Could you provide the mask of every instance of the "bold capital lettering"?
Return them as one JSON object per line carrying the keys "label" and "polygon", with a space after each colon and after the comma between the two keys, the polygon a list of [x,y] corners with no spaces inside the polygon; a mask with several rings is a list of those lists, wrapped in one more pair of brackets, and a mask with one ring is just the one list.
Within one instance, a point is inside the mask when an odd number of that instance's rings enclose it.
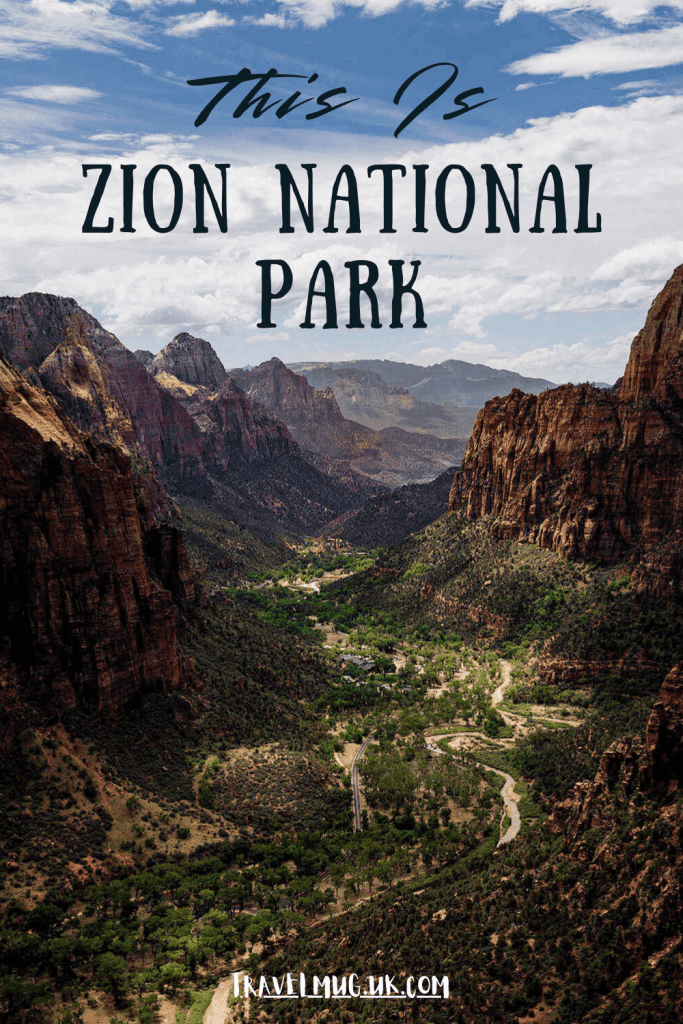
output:
{"label": "bold capital lettering", "polygon": [[[315,326],[311,320],[312,303],[315,296],[324,298],[326,303],[326,321],[322,329],[337,329],[337,323],[336,300],[333,273],[328,263],[322,259],[318,264],[315,269],[309,285],[308,296],[305,321],[299,326],[308,330]],[[322,292],[315,291],[315,284],[320,271],[323,275],[324,281],[324,288]]]}
{"label": "bold capital lettering", "polygon": [[[560,171],[555,165],[550,165],[545,172],[539,186],[534,226],[529,229],[530,233],[541,233],[545,230],[540,226],[542,206],[543,201],[553,202],[555,206],[555,226],[552,233],[566,233],[566,210],[563,183]],[[554,185],[554,194],[550,196],[545,195],[545,186],[549,176],[552,176]]]}
{"label": "bold capital lettering", "polygon": [[[293,276],[289,266],[284,260],[262,260],[256,261],[256,265],[261,267],[261,321],[255,325],[259,328],[271,328],[277,325],[271,321],[272,300],[284,297],[291,289],[293,282]],[[275,264],[281,268],[283,276],[283,282],[279,291],[273,293],[271,269]]]}
{"label": "bold capital lettering", "polygon": [[[143,207],[146,220],[150,227],[158,233],[168,233],[176,227],[181,213],[183,201],[183,188],[181,179],[177,172],[169,165],[156,165],[146,177],[143,189]],[[156,220],[154,206],[154,188],[157,175],[162,169],[169,173],[174,189],[174,204],[171,219],[166,227],[161,227]]]}
{"label": "bold capital lettering", "polygon": [[[323,230],[324,233],[337,233],[338,229],[334,225],[335,212],[337,201],[349,202],[349,226],[346,233],[361,233],[357,183],[353,169],[348,165],[343,165],[338,174],[333,187],[328,224]],[[346,177],[348,188],[348,195],[342,197],[338,194],[342,176]]]}
{"label": "bold capital lettering", "polygon": [[395,233],[393,226],[393,171],[397,170],[401,172],[401,177],[405,177],[406,171],[405,166],[393,164],[379,165],[368,166],[368,177],[371,177],[372,173],[377,170],[381,171],[383,175],[383,197],[384,223],[380,233]]}
{"label": "bold capital lettering", "polygon": [[412,232],[427,233],[428,230],[425,225],[426,180],[426,171],[430,165],[412,165],[416,173],[415,184],[415,217],[416,225]]}
{"label": "bold capital lettering", "polygon": [[82,233],[108,233],[113,232],[114,223],[113,218],[109,218],[106,226],[94,226],[93,221],[104,192],[106,184],[111,172],[112,165],[107,164],[103,165],[82,165],[83,177],[87,177],[89,170],[101,170],[82,228]]}
{"label": "bold capital lettering", "polygon": [[122,232],[134,233],[136,229],[132,225],[133,210],[133,193],[134,183],[133,172],[136,168],[136,165],[120,165],[123,173],[123,226],[119,229]]}
{"label": "bold capital lettering", "polygon": [[313,196],[313,180],[312,171],[316,164],[302,164],[301,166],[306,170],[308,179],[308,203],[306,208],[290,170],[286,164],[276,164],[276,168],[280,174],[282,221],[281,233],[294,233],[294,228],[291,224],[291,192],[295,197],[305,226],[308,233],[312,233],[314,229]]}
{"label": "bold capital lettering", "polygon": [[421,261],[411,261],[411,265],[414,269],[409,285],[404,285],[402,268],[404,264],[404,260],[389,260],[393,276],[392,320],[389,328],[402,328],[401,316],[402,312],[402,296],[407,293],[412,294],[415,301],[416,313],[416,318],[413,328],[424,328],[428,325],[424,320],[424,309],[421,297],[414,287]]}
{"label": "bold capital lettering", "polygon": [[575,165],[579,175],[579,212],[578,225],[574,233],[592,233],[601,232],[601,217],[600,213],[596,213],[596,227],[588,227],[588,209],[590,182],[590,176],[591,164],[584,165]]}
{"label": "bold capital lettering", "polygon": [[[364,328],[360,311],[360,293],[364,292],[369,299],[371,307],[371,328],[378,328],[382,326],[379,317],[378,303],[374,290],[374,286],[377,282],[379,274],[377,266],[373,262],[364,260],[356,260],[343,264],[350,270],[350,290],[349,311],[350,321],[346,326],[350,328]],[[359,279],[359,269],[362,265],[368,269],[368,276],[366,281],[361,283]]]}
{"label": "bold capital lettering", "polygon": [[485,169],[488,198],[488,226],[485,233],[500,233],[500,229],[497,225],[497,191],[499,192],[514,233],[519,233],[519,176],[518,172],[522,164],[510,164],[506,165],[513,171],[514,181],[514,213],[511,207],[499,177],[492,164],[483,164],[481,169]]}
{"label": "bold capital lettering", "polygon": [[204,221],[204,192],[208,194],[220,230],[223,234],[228,231],[227,210],[227,197],[226,170],[231,164],[214,164],[221,171],[221,207],[219,207],[204,170],[199,164],[189,164],[190,168],[193,172],[194,176],[196,223],[193,233],[205,233],[209,230]]}
{"label": "bold capital lettering", "polygon": [[[437,180],[435,192],[436,211],[440,223],[445,230],[454,233],[462,232],[467,228],[471,220],[475,205],[475,184],[471,174],[461,165],[448,165],[440,174]],[[445,199],[446,183],[451,170],[459,170],[463,177],[467,190],[466,207],[462,222],[459,227],[453,227],[448,220]]]}

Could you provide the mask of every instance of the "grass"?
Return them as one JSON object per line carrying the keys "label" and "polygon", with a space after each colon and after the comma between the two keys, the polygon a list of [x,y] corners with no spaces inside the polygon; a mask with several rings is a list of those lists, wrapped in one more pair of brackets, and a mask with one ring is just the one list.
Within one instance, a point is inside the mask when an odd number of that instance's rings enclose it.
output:
{"label": "grass", "polygon": [[214,992],[213,988],[204,990],[190,991],[189,994],[192,1001],[189,1009],[185,1007],[180,1007],[176,1008],[175,1017],[175,1024],[202,1024],[204,1015],[212,999]]}

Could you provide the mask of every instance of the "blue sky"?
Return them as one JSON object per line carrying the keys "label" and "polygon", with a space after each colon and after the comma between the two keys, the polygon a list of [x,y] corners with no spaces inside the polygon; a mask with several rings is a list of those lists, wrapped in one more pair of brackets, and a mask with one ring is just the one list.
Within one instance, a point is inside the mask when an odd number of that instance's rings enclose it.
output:
{"label": "blue sky", "polygon": [[[652,298],[683,257],[683,0],[661,7],[644,0],[510,0],[397,3],[392,0],[267,0],[263,2],[146,0],[0,0],[0,105],[3,123],[0,163],[3,243],[0,262],[5,295],[36,289],[72,295],[130,346],[158,349],[182,329],[210,339],[227,365],[253,364],[275,353],[284,359],[386,357],[426,363],[456,356],[556,380],[615,379]],[[313,102],[279,121],[271,111],[258,119],[231,116],[247,85],[225,99],[199,129],[193,122],[216,87],[189,87],[187,79],[233,74],[243,68],[319,77],[315,83],[271,85],[272,97],[284,99],[297,87],[306,98],[343,85],[357,102],[316,120],[305,120]],[[182,176],[186,201],[177,229],[164,235],[148,229],[142,216],[142,182],[151,167],[168,163]],[[434,181],[449,163],[466,166],[476,183],[476,208],[470,227],[459,235],[442,231],[434,214]],[[294,235],[280,235],[277,162],[287,162],[304,184],[301,162],[316,162],[316,231],[307,235],[298,219]],[[219,190],[215,162],[228,162],[228,233],[193,234],[190,204],[193,162],[201,162]],[[368,259],[378,263],[383,329],[347,330],[346,260]],[[427,330],[389,330],[390,259],[421,260],[418,284],[425,303]],[[521,231],[515,235],[503,220],[500,235],[486,234],[484,163],[492,163],[508,186],[507,163],[521,163]],[[324,234],[332,183],[341,164],[350,163],[358,178],[363,235],[346,235],[341,203],[338,235]],[[275,305],[277,329],[258,331],[260,278],[256,259],[287,259],[296,281],[289,296]],[[554,236],[547,203],[545,233],[531,234],[539,180],[549,163],[559,166],[565,184],[569,232]],[[324,258],[335,269],[340,328],[323,331],[322,302],[314,306],[316,329],[300,330],[312,268]],[[458,82],[395,139],[393,132],[410,107],[437,85],[444,69],[436,69],[411,85],[398,108],[391,101],[398,86],[414,71],[440,61],[458,65]],[[115,170],[98,215],[116,219],[111,235],[83,235],[81,228],[93,186],[81,173],[81,163],[111,162]],[[381,181],[366,177],[368,164],[403,163],[409,172],[395,187],[396,235],[381,234]],[[592,163],[591,214],[602,213],[602,233],[576,235],[577,163]],[[121,163],[137,164],[134,200],[135,235],[120,233]],[[413,164],[429,164],[426,235],[413,233]],[[449,121],[455,93],[477,87],[495,101]],[[171,200],[163,172],[155,196],[161,224],[170,217]],[[460,220],[463,197],[455,184],[447,195]]]}

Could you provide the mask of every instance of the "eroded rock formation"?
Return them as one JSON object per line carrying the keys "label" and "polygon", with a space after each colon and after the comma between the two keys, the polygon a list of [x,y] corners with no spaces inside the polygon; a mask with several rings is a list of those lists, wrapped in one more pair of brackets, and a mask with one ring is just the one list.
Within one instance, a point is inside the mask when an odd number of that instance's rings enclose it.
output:
{"label": "eroded rock formation", "polygon": [[568,826],[579,832],[602,824],[613,795],[627,802],[638,793],[663,798],[672,797],[683,789],[683,661],[672,669],[667,676],[649,718],[644,742],[636,737],[618,740],[603,753],[595,781],[577,783],[570,798],[555,805],[550,821],[550,828],[556,832],[565,831]]}
{"label": "eroded rock formation", "polygon": [[218,356],[209,342],[182,331],[145,366],[154,375],[161,372],[166,372],[182,381],[199,387],[218,388],[228,379],[228,375]]}
{"label": "eroded rock formation", "polygon": [[[683,266],[678,268],[652,305],[644,329],[635,337],[622,383],[610,393],[587,385],[567,385],[535,395],[514,390],[505,398],[492,399],[478,415],[460,472],[455,474],[448,507],[473,519],[486,515],[495,517],[494,529],[499,536],[535,543],[567,557],[581,557],[608,562],[633,554],[641,555],[676,536],[683,522]],[[680,590],[681,562],[672,555],[664,578],[654,565],[654,577],[665,590]]]}
{"label": "eroded rock formation", "polygon": [[139,691],[169,689],[180,686],[192,669],[178,654],[174,604],[198,598],[186,561],[183,539],[173,527],[158,525],[145,488],[137,486],[131,460],[121,449],[80,432],[53,399],[0,358],[0,640],[3,660],[10,662],[26,693],[50,699],[63,706],[117,707]]}
{"label": "eroded rock formation", "polygon": [[137,460],[148,461],[164,481],[190,482],[199,488],[207,473],[202,459],[202,433],[180,403],[158,385],[133,354],[72,299],[37,293],[30,293],[19,298],[0,298],[0,351],[17,367],[41,382],[57,399],[62,407],[79,428],[121,447]]}

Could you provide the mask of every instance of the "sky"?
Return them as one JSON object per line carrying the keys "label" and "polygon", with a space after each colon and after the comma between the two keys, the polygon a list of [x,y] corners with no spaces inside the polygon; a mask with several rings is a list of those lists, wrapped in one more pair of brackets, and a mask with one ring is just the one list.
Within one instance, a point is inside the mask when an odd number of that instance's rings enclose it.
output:
{"label": "sky", "polygon": [[[683,0],[660,6],[648,0],[311,0],[0,0],[0,272],[2,293],[48,292],[73,297],[130,347],[157,351],[182,330],[210,340],[227,367],[254,365],[276,354],[285,361],[387,358],[426,365],[454,357],[555,381],[615,381],[651,302],[683,257]],[[370,328],[370,299],[361,295],[362,328],[349,328],[350,260],[375,263],[380,329]],[[308,196],[306,163],[312,165],[314,219],[309,233],[293,197],[290,233],[283,233],[279,164],[287,165],[305,202]],[[261,328],[261,260],[283,260],[292,272],[291,289],[272,303],[272,328]],[[427,327],[415,329],[415,301],[405,294],[401,329],[392,328],[392,261],[401,261],[405,283],[419,259],[416,283]],[[497,233],[490,230],[485,164],[493,166],[511,205],[516,164],[519,178],[519,230],[514,232],[497,189]],[[204,189],[206,231],[196,232],[195,176],[205,175],[222,214],[221,172],[215,165],[225,163],[227,231],[223,232]],[[188,81],[234,76],[244,68],[259,76],[273,69],[292,78],[236,83],[198,126],[194,123],[224,83],[191,86]],[[327,328],[324,297],[312,297],[311,329],[304,328],[308,291],[323,291],[321,260],[332,268],[339,328]],[[534,228],[541,182],[549,165],[557,167],[565,196],[566,232],[555,231],[557,182],[547,179],[537,233]],[[575,165],[591,165],[587,225],[602,231],[578,232],[579,174]],[[83,232],[100,171],[83,165],[112,165],[91,226],[114,225],[111,232]],[[384,188],[390,172],[367,170],[375,164],[404,166],[393,173],[393,232],[385,232]],[[349,175],[334,183],[343,165],[353,169],[361,232],[350,231]],[[416,187],[421,175],[425,182],[424,231],[416,231]],[[270,93],[271,110],[246,105],[252,88],[254,98]],[[124,221],[124,165],[133,189]],[[273,291],[283,284],[280,263],[273,268]],[[420,105],[424,108],[395,136],[400,124]],[[467,195],[474,199],[471,220],[466,217]],[[441,194],[446,226],[436,209]]]}

